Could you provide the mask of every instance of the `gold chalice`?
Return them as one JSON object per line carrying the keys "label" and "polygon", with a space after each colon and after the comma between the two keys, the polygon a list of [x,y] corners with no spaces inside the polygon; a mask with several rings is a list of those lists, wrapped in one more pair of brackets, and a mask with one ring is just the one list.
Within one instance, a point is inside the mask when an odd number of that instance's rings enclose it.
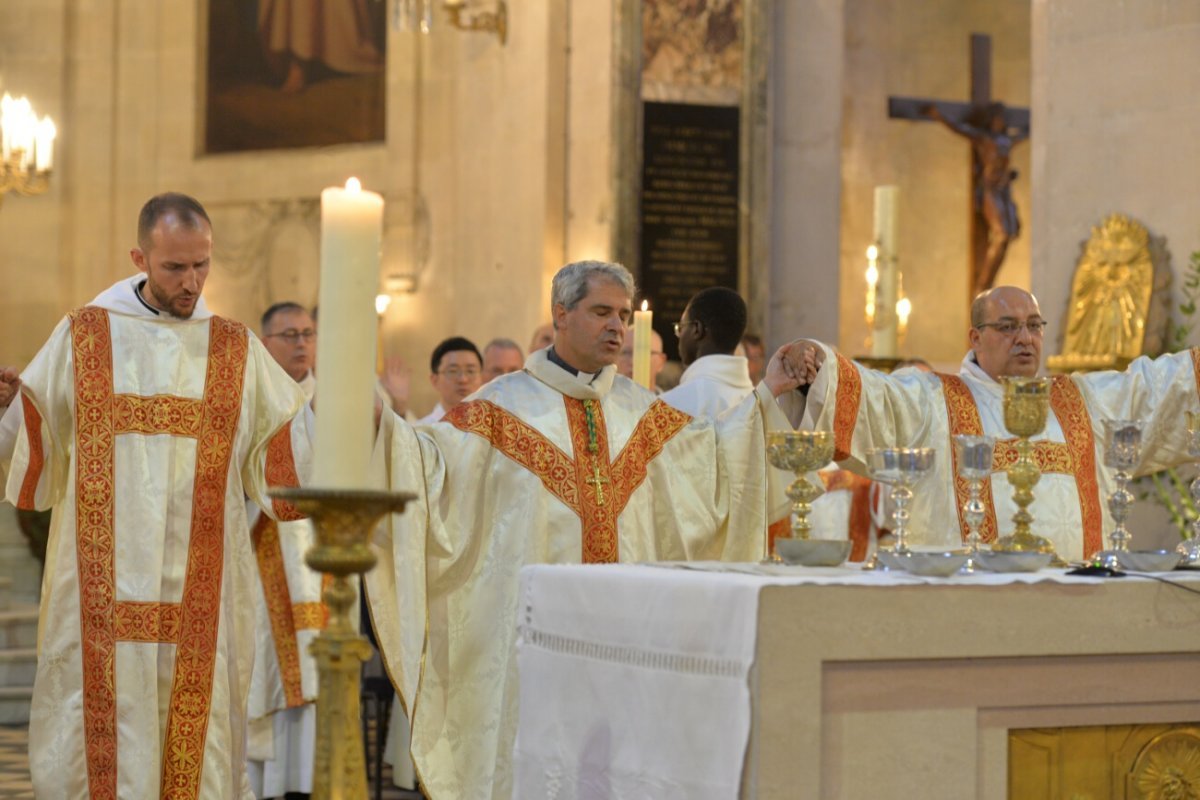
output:
{"label": "gold chalice", "polygon": [[1003,378],[1004,392],[1003,405],[1005,425],[1009,433],[1019,438],[1016,445],[1019,459],[1008,469],[1008,479],[1015,489],[1013,498],[1019,510],[1012,516],[1016,526],[1013,533],[999,538],[993,545],[993,550],[1008,551],[1029,551],[1054,553],[1053,544],[1045,538],[1031,532],[1033,518],[1027,508],[1034,500],[1032,488],[1039,481],[1041,473],[1032,456],[1033,445],[1029,439],[1044,430],[1049,410],[1050,379],[1044,378],[1029,378],[1008,376]]}
{"label": "gold chalice", "polygon": [[[792,538],[808,540],[811,524],[808,519],[812,502],[824,493],[824,489],[816,485],[806,477],[807,473],[824,466],[832,460],[834,449],[834,440],[831,432],[800,431],[782,431],[767,433],[767,456],[770,463],[776,467],[794,472],[796,479],[786,488],[786,494],[793,504]],[[773,561],[777,557],[773,552],[770,557]]]}

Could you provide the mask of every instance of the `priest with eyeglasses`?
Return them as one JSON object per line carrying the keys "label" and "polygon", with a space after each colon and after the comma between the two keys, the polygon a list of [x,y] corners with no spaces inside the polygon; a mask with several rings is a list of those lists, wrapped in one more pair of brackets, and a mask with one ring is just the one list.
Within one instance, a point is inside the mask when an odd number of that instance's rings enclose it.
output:
{"label": "priest with eyeglasses", "polygon": [[[913,494],[910,544],[959,548],[969,532],[960,514],[968,487],[956,479],[951,453],[953,436],[963,433],[996,437],[995,471],[984,487],[985,518],[980,531],[984,543],[1013,532],[1016,507],[1004,470],[1016,459],[1015,440],[1004,426],[1002,379],[1006,376],[1038,376],[1047,324],[1034,295],[1018,287],[1000,286],[979,294],[971,307],[970,346],[956,375],[902,369],[890,375],[862,367],[824,344],[815,351],[817,374],[806,396],[793,391],[780,399],[791,417],[801,428],[833,431],[836,443],[835,461],[856,471],[865,471],[868,450],[886,447],[930,447],[937,450],[936,467]],[[1049,539],[1063,559],[1083,559],[1106,547],[1103,535],[1113,524],[1104,498],[1115,488],[1112,471],[1103,467],[1104,419],[1139,419],[1145,422],[1141,459],[1135,474],[1145,474],[1187,462],[1184,411],[1200,411],[1200,351],[1195,348],[1154,359],[1139,357],[1124,370],[1053,376],[1045,431],[1033,437],[1034,457],[1042,472],[1031,509],[1037,533]]]}

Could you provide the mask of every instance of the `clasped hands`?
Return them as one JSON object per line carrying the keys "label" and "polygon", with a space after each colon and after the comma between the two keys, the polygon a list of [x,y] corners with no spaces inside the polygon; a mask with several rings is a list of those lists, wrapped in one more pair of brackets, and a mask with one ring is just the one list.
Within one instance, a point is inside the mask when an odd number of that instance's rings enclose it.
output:
{"label": "clasped hands", "polygon": [[778,397],[784,393],[811,384],[815,379],[818,371],[823,363],[825,355],[823,348],[814,342],[801,338],[781,347],[775,352],[767,366],[764,381],[774,396]]}
{"label": "clasped hands", "polygon": [[7,407],[12,402],[19,390],[20,384],[19,372],[15,368],[0,367],[0,409]]}

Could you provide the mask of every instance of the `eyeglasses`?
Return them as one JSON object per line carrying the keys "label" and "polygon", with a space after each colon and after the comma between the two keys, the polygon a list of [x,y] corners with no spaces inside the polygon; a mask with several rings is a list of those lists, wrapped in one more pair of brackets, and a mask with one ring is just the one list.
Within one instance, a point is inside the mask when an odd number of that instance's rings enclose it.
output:
{"label": "eyeglasses", "polygon": [[464,368],[451,367],[445,369],[439,370],[438,374],[446,377],[452,380],[458,380],[464,377],[472,379],[481,376],[481,369],[473,367]]}
{"label": "eyeglasses", "polygon": [[313,340],[316,335],[316,331],[310,328],[303,330],[289,329],[282,332],[268,334],[265,338],[279,337],[284,339],[290,344],[296,344],[301,338],[306,342]]}
{"label": "eyeglasses", "polygon": [[1044,320],[1033,319],[1022,322],[1018,322],[1014,320],[1007,320],[991,323],[982,323],[976,326],[977,329],[992,328],[1004,336],[1016,336],[1022,328],[1028,330],[1031,336],[1042,336],[1048,323]]}
{"label": "eyeglasses", "polygon": [[674,333],[678,338],[681,334],[681,331],[689,326],[698,324],[697,320],[692,320],[684,321],[682,320],[673,324]]}

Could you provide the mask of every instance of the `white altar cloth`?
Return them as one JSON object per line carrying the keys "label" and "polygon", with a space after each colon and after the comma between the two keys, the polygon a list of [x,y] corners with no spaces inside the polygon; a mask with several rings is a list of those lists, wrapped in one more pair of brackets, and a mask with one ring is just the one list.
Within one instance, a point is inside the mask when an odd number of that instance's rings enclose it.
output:
{"label": "white altar cloth", "polygon": [[[1082,585],[1115,580],[1065,575],[1063,570],[928,578],[893,572],[863,572],[857,565],[835,568],[692,562],[685,564],[637,565],[542,565],[523,568],[518,660],[520,680],[520,713],[514,754],[515,796],[524,800],[676,799],[739,798],[751,724],[751,671],[755,661],[759,594],[764,587],[782,585],[993,587],[1008,584],[1059,583]],[[1174,572],[1169,578],[1200,588],[1200,573]],[[1147,580],[1129,575],[1121,583]]]}

